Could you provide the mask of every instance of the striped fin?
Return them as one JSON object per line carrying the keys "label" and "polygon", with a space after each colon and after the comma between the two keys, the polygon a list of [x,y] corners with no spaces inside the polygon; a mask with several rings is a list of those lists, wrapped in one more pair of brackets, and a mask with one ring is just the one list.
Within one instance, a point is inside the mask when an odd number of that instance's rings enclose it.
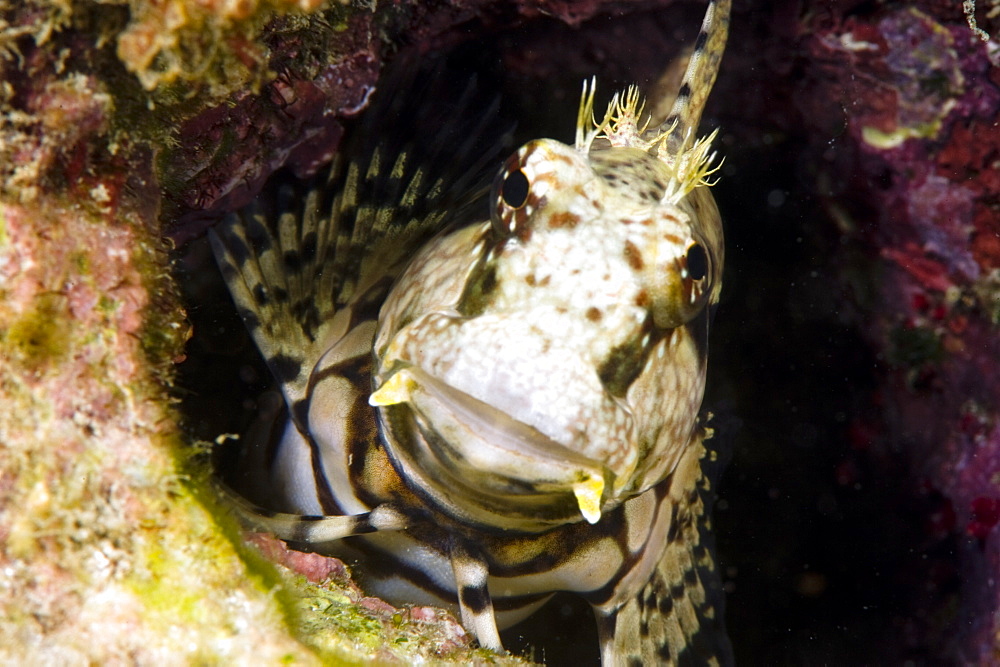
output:
{"label": "striped fin", "polygon": [[716,79],[728,35],[730,16],[731,0],[710,0],[683,79],[672,108],[664,123],[658,127],[647,131],[645,135],[654,136],[668,131],[675,126],[668,139],[672,153],[677,154],[693,145],[707,99]]}
{"label": "striped fin", "polygon": [[239,494],[218,482],[219,492],[246,526],[257,531],[270,533],[285,541],[315,545],[342,539],[346,537],[373,533],[379,531],[395,531],[404,530],[411,524],[407,517],[389,504],[381,505],[366,513],[346,516],[303,515],[273,512],[249,503]]}
{"label": "striped fin", "polygon": [[671,521],[663,551],[650,578],[640,591],[622,604],[595,608],[599,628],[603,665],[732,665],[733,658],[724,623],[724,593],[714,561],[709,509],[714,496],[711,479],[717,475],[704,475],[702,469],[720,472],[723,464],[700,444],[692,443],[702,455],[678,467],[669,491],[663,502],[671,504]]}
{"label": "striped fin", "polygon": [[335,246],[335,225],[322,215],[320,199],[322,187],[311,187],[303,194],[295,184],[278,183],[269,194],[239,212],[232,214],[215,230],[210,230],[210,243],[238,311],[270,369],[281,384],[287,401],[295,402],[304,396],[313,364],[326,346],[334,311],[335,273],[322,270]]}
{"label": "striped fin", "polygon": [[[396,80],[386,84],[386,93],[393,93],[388,107],[368,114],[359,132],[363,144],[356,151],[369,157],[367,163],[352,162],[346,171],[342,193],[338,198],[339,230],[333,266],[334,273],[357,279],[344,282],[337,300],[340,305],[361,297],[363,291],[379,279],[398,274],[418,248],[436,232],[465,218],[486,193],[501,151],[509,143],[510,133],[499,121],[499,100],[482,92],[475,77],[455,97],[453,80],[436,70],[427,76],[413,75],[413,81],[403,82]],[[422,86],[416,98],[397,92],[401,87]],[[381,292],[368,296],[380,305],[388,285]],[[396,138],[386,141],[387,127]]]}
{"label": "striped fin", "polygon": [[361,319],[374,318],[391,284],[420,245],[445,226],[464,218],[487,191],[491,170],[510,135],[498,118],[498,100],[480,90],[474,79],[456,94],[442,63],[429,74],[426,69],[399,67],[382,78],[380,90],[344,153],[349,159],[334,164],[325,174],[304,184],[287,178],[271,186],[254,204],[230,216],[209,235],[212,248],[237,308],[267,364],[280,383],[288,405],[294,406],[307,396],[312,369],[325,351]]}
{"label": "striped fin", "polygon": [[459,537],[452,540],[450,553],[463,626],[472,632],[481,646],[502,652],[503,648],[499,635],[493,604],[487,585],[488,569],[486,562],[463,543]]}

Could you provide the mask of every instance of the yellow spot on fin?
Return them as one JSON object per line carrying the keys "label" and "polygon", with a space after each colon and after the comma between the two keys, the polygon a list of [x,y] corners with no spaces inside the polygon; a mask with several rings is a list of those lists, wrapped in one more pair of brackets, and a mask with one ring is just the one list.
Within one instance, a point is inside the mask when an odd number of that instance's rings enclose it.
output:
{"label": "yellow spot on fin", "polygon": [[579,508],[583,516],[590,524],[594,524],[598,522],[601,516],[601,500],[605,484],[604,480],[602,476],[589,477],[585,480],[577,483],[573,485],[573,490],[577,500]]}
{"label": "yellow spot on fin", "polygon": [[372,406],[389,406],[409,401],[412,392],[416,387],[416,382],[408,371],[404,369],[394,374],[375,391],[370,395],[368,403]]}

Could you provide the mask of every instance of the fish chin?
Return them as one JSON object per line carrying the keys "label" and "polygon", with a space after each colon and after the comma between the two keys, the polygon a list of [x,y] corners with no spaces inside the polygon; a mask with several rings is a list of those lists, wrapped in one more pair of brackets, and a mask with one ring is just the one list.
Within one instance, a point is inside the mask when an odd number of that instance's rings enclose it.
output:
{"label": "fish chin", "polygon": [[[612,494],[615,499],[626,489],[639,462],[641,449],[636,422],[626,399],[610,394],[590,359],[588,344],[581,336],[559,334],[572,329],[572,323],[539,309],[528,309],[469,317],[433,310],[393,333],[379,353],[380,367],[376,377],[379,388],[376,393],[385,395],[410,386],[419,386],[424,395],[434,394],[451,407],[462,405],[462,423],[490,430],[484,423],[503,423],[495,414],[534,433],[527,441],[548,443],[527,454],[524,460],[560,458],[596,462],[614,472]],[[562,446],[556,455],[548,455],[556,445]],[[402,394],[397,403],[410,400]],[[461,402],[453,397],[463,395]]]}
{"label": "fish chin", "polygon": [[407,366],[396,371],[371,395],[370,404],[380,407],[389,436],[387,445],[394,460],[409,472],[419,474],[427,481],[449,488],[450,498],[462,497],[463,517],[467,519],[471,500],[482,501],[489,512],[501,512],[512,518],[523,516],[531,523],[537,521],[545,525],[583,518],[593,523],[598,520],[607,501],[604,488],[613,486],[614,473],[599,462],[563,445],[498,408],[454,387],[416,366]]}

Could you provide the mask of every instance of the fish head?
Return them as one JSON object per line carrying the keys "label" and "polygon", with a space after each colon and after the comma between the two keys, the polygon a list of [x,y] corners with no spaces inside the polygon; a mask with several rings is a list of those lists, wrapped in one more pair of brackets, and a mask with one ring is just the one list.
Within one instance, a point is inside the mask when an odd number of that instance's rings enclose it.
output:
{"label": "fish head", "polygon": [[463,520],[510,529],[538,530],[569,521],[598,521],[602,514],[668,476],[695,435],[704,388],[709,311],[721,284],[722,236],[718,213],[707,187],[696,187],[677,197],[676,168],[645,147],[590,141],[582,148],[546,139],[527,142],[500,167],[490,195],[490,219],[435,239],[419,253],[383,304],[374,348],[375,366],[371,404],[377,407],[386,445],[395,464],[434,505]]}

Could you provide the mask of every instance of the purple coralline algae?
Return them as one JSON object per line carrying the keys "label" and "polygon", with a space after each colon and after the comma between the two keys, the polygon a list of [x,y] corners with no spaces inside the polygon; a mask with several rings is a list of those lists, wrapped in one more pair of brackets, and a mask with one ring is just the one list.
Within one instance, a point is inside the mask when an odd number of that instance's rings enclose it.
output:
{"label": "purple coralline algae", "polygon": [[[854,313],[856,326],[875,354],[875,449],[885,465],[882,474],[903,475],[914,506],[933,497],[921,552],[925,562],[911,573],[914,587],[924,587],[897,621],[914,649],[952,660],[985,664],[995,661],[1000,645],[1000,586],[1000,538],[996,529],[1000,496],[1000,322],[996,293],[1000,269],[1000,73],[995,62],[996,42],[983,42],[970,30],[958,12],[931,5],[925,8],[886,8],[870,18],[848,18],[809,37],[812,52],[842,59],[826,68],[834,76],[822,91],[841,105],[846,134],[855,151],[857,172],[841,174],[852,183],[847,205],[855,205],[850,237],[864,245],[873,261],[867,270],[872,299],[861,305],[855,296],[843,304]],[[843,282],[856,280],[857,263],[840,268]],[[950,571],[949,577],[931,576],[933,572]]]}

